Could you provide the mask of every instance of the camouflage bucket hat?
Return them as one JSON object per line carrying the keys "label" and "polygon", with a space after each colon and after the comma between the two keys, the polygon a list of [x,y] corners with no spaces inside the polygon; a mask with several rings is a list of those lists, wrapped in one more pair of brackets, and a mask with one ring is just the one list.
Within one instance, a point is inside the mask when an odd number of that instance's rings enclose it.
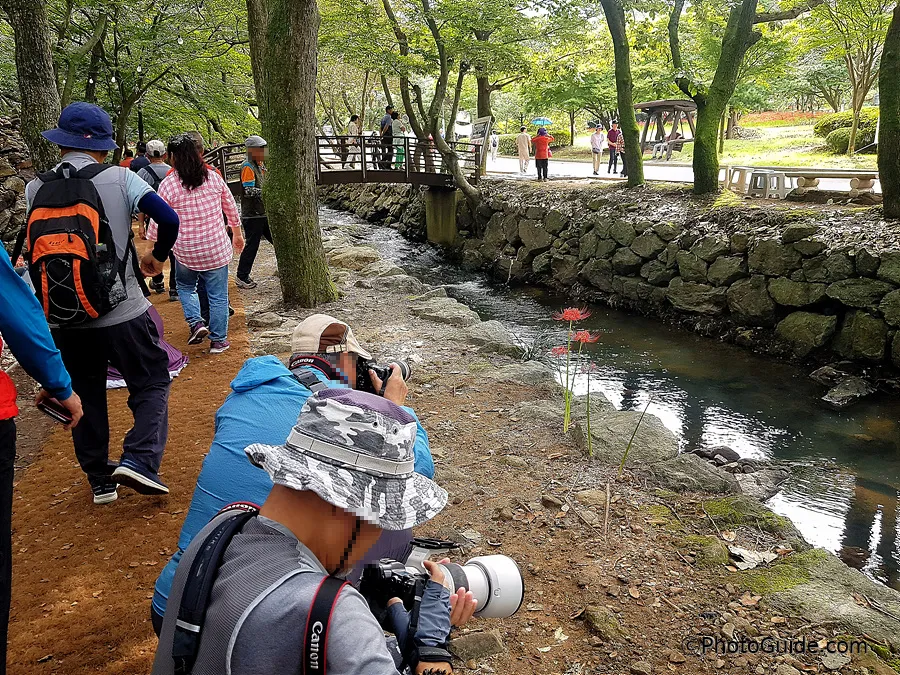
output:
{"label": "camouflage bucket hat", "polygon": [[414,471],[414,446],[417,428],[415,418],[400,407],[381,397],[363,392],[340,388],[318,391],[307,400],[284,446],[254,444],[244,449],[251,462],[267,471],[274,483],[299,491],[312,491],[325,501],[386,530],[409,529],[433,518],[446,505],[447,493],[431,480]]}

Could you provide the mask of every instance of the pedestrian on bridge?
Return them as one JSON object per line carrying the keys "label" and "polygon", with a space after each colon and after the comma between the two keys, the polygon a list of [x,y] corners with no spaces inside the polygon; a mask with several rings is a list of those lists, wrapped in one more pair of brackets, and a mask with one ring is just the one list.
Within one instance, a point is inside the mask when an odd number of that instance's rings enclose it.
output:
{"label": "pedestrian on bridge", "polygon": [[381,137],[382,151],[382,156],[379,168],[382,170],[390,170],[393,154],[392,124],[393,120],[392,114],[394,111],[391,105],[385,106],[385,114],[381,119],[379,126],[379,133]]}
{"label": "pedestrian on bridge", "polygon": [[348,125],[348,167],[351,171],[356,169],[360,152],[361,138],[361,132],[359,116],[353,113],[350,118]]}

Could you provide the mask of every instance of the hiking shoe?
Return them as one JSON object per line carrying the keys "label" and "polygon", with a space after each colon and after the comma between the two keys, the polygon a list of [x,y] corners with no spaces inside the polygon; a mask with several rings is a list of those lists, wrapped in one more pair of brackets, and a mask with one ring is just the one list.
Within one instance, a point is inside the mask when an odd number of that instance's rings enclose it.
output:
{"label": "hiking shoe", "polygon": [[161,294],[165,292],[165,286],[163,281],[158,283],[151,281],[149,288],[158,294]]}
{"label": "hiking shoe", "polygon": [[210,354],[219,354],[229,349],[230,347],[230,342],[226,340],[222,341],[214,341],[211,343]]}
{"label": "hiking shoe", "polygon": [[206,326],[204,322],[201,321],[193,325],[187,343],[190,345],[200,344],[209,334],[209,330]]}
{"label": "hiking shoe", "polygon": [[169,293],[169,301],[171,302],[175,302],[179,301],[179,297],[177,291],[170,290]]}
{"label": "hiking shoe", "polygon": [[252,289],[257,287],[257,283],[248,276],[246,279],[241,279],[240,277],[236,277],[235,282],[237,287],[243,289]]}
{"label": "hiking shoe", "polygon": [[93,502],[98,505],[110,503],[118,499],[116,482],[108,475],[102,476],[89,476],[89,481],[93,495]]}
{"label": "hiking shoe", "polygon": [[112,479],[121,485],[127,486],[144,495],[161,495],[170,493],[168,487],[159,479],[158,475],[147,468],[142,466],[133,460],[125,458],[113,472]]}

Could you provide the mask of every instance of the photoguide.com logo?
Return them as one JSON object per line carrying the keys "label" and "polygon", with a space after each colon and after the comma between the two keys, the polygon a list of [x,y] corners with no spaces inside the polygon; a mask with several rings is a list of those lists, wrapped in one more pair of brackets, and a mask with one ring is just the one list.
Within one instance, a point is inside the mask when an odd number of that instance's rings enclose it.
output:
{"label": "photoguide.com logo", "polygon": [[727,640],[717,636],[700,635],[686,637],[682,642],[685,652],[700,654],[715,653],[719,655],[766,654],[820,654],[825,653],[854,654],[867,653],[868,644],[862,640],[808,640],[804,637],[796,639],[785,639],[770,637],[755,639],[744,638]]}

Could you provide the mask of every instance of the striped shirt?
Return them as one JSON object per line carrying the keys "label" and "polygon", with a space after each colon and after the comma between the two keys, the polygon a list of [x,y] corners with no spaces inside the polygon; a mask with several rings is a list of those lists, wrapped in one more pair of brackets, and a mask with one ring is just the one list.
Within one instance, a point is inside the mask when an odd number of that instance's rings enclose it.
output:
{"label": "striped shirt", "polygon": [[232,244],[226,233],[223,218],[223,211],[228,221],[228,226],[234,229],[240,227],[240,218],[235,201],[226,182],[216,171],[209,171],[205,182],[197,188],[190,190],[184,188],[177,171],[169,174],[160,185],[158,193],[179,215],[180,223],[178,238],[173,249],[176,261],[195,271],[206,271],[220,268],[231,261],[233,254]]}

